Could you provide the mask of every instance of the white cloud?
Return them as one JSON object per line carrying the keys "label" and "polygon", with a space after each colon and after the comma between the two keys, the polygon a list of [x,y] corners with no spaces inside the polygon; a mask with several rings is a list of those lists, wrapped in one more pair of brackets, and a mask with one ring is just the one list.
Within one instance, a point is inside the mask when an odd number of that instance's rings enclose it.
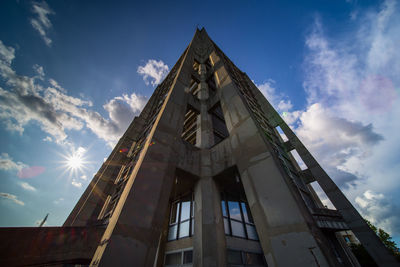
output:
{"label": "white cloud", "polygon": [[19,185],[24,189],[28,191],[37,191],[37,189],[29,184],[30,183],[24,182],[20,182]]}
{"label": "white cloud", "polygon": [[400,18],[396,1],[384,1],[378,11],[368,10],[368,12],[357,11],[357,16],[352,19],[355,31],[346,33],[336,39],[325,34],[321,20],[317,18],[312,31],[307,37],[305,44],[308,51],[304,64],[305,77],[303,85],[308,97],[306,109],[285,113],[284,119],[291,124],[297,134],[338,185],[344,190],[349,199],[359,207],[361,213],[377,225],[396,235],[400,235],[400,221],[393,214],[399,214],[399,207],[394,204],[400,189],[398,179],[400,158],[398,133],[400,129],[400,100],[395,88],[400,88],[400,55],[396,44],[400,43]]}
{"label": "white cloud", "polygon": [[77,181],[76,179],[73,179],[71,183],[72,185],[78,188],[81,188],[82,187],[82,183]]}
{"label": "white cloud", "polygon": [[83,180],[87,180],[87,176],[86,175],[82,175],[80,178]]}
{"label": "white cloud", "polygon": [[[128,127],[134,116],[139,114],[147,101],[146,97],[135,94],[118,96],[107,102],[103,107],[108,113],[109,119],[105,118],[96,111],[89,109],[94,104],[90,101],[68,95],[67,90],[63,88],[53,79],[48,79],[50,86],[46,88],[39,85],[35,82],[35,78],[19,75],[12,69],[11,64],[14,57],[14,48],[5,46],[0,40],[0,74],[12,90],[6,90],[0,87],[0,119],[4,124],[7,130],[17,132],[22,135],[25,127],[31,122],[37,122],[42,130],[50,135],[43,140],[48,141],[54,140],[59,143],[65,143],[67,136],[66,130],[80,130],[85,127],[89,129],[99,137],[111,144],[115,143]],[[44,70],[39,66],[33,67],[40,73],[44,75]],[[44,76],[40,78],[44,80]]]}
{"label": "white cloud", "polygon": [[48,142],[52,142],[54,140],[49,136],[47,136],[41,140]]}
{"label": "white cloud", "polygon": [[275,81],[271,79],[268,79],[267,81],[259,85],[256,85],[266,98],[271,104],[272,106],[280,112],[285,112],[290,110],[293,106],[290,100],[286,99],[288,97],[283,94],[278,94],[276,91],[275,85]]}
{"label": "white cloud", "polygon": [[29,166],[21,162],[14,162],[12,158],[6,153],[1,153],[0,158],[0,170],[7,170],[5,171],[12,170],[16,170],[20,171],[22,169]]}
{"label": "white cloud", "polygon": [[57,205],[64,201],[64,198],[60,198],[58,199],[53,201],[54,204]]}
{"label": "white cloud", "polygon": [[369,220],[375,225],[377,225],[385,230],[391,234],[395,234],[400,232],[400,217],[397,215],[400,214],[400,206],[396,205],[386,197],[382,194],[377,193],[371,190],[366,190],[361,196],[357,196],[355,199],[356,204],[360,207],[361,212],[364,217]]}
{"label": "white cloud", "polygon": [[143,76],[143,79],[148,86],[149,81],[150,79],[150,83],[154,86],[159,84],[168,73],[169,71],[169,67],[161,60],[158,61],[150,58],[144,66],[139,66],[136,72]]}
{"label": "white cloud", "polygon": [[26,204],[23,201],[19,200],[18,200],[17,196],[16,196],[12,194],[1,192],[0,193],[0,197],[6,199],[13,201],[14,203],[19,205],[23,206]]}
{"label": "white cloud", "polygon": [[33,67],[33,68],[38,75],[38,78],[43,79],[43,78],[45,75],[43,67],[38,65],[39,64],[35,64]]}
{"label": "white cloud", "polygon": [[44,1],[40,3],[38,2],[33,2],[32,5],[32,11],[36,16],[37,17],[31,19],[31,24],[35,30],[37,30],[40,35],[48,46],[51,46],[52,42],[52,40],[47,36],[47,32],[52,26],[52,24],[48,17],[48,15],[50,15],[55,14],[53,10],[51,10],[47,3]]}

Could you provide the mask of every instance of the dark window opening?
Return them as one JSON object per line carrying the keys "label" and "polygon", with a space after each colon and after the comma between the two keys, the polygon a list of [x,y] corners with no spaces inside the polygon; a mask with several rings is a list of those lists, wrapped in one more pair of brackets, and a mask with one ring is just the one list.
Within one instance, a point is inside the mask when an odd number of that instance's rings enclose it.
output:
{"label": "dark window opening", "polygon": [[197,144],[196,143],[197,125],[197,118],[199,114],[199,112],[192,107],[188,106],[185,116],[184,121],[183,131],[181,137],[186,141],[193,145]]}
{"label": "dark window opening", "polygon": [[209,58],[207,58],[207,59],[204,63],[206,67],[206,71],[208,72],[212,67],[212,66],[211,62]]}
{"label": "dark window opening", "polygon": [[211,75],[209,79],[207,81],[208,87],[211,93],[214,93],[215,92],[217,87],[216,88],[216,84],[214,75],[215,74]]}
{"label": "dark window opening", "polygon": [[229,133],[226,126],[222,109],[219,102],[211,109],[210,109],[209,113],[211,117],[213,129],[214,140],[214,144],[216,144],[220,142],[230,135],[229,134]]}
{"label": "dark window opening", "polygon": [[258,253],[249,252],[234,250],[228,249],[227,254],[227,260],[228,266],[267,266],[267,265],[264,258],[262,254]]}
{"label": "dark window opening", "polygon": [[168,241],[176,240],[179,239],[191,236],[194,234],[194,205],[193,194],[191,193],[185,196],[175,200],[172,202],[170,214],[168,236]]}

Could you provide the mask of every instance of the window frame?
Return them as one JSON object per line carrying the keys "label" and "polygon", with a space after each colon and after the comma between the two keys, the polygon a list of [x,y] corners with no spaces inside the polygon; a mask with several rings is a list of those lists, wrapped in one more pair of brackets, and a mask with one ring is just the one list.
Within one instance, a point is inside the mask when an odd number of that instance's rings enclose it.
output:
{"label": "window frame", "polygon": [[[183,267],[193,266],[193,247],[188,247],[190,248],[186,248],[177,250],[167,251],[164,256],[164,262],[163,266],[168,267],[178,267],[185,266]],[[170,265],[166,265],[166,263],[167,255],[174,254],[175,254],[177,253],[181,254],[181,259],[179,264]],[[192,262],[190,263],[184,263],[184,253],[188,251],[191,251],[192,253]]]}
{"label": "window frame", "polygon": [[[185,238],[192,237],[194,234],[194,195],[192,191],[191,192],[183,195],[176,199],[171,202],[169,219],[168,222],[168,227],[167,242],[169,242],[179,240]],[[189,210],[190,208],[189,218],[183,219],[182,221],[182,203],[188,201],[189,198],[190,205]],[[180,237],[180,231],[182,223],[187,223],[185,222],[189,222],[189,227],[188,234],[189,235]],[[178,206],[178,210],[176,213],[177,219],[173,222],[171,222],[172,215],[174,211],[174,207],[177,202]],[[176,233],[174,238],[170,240],[170,231],[171,227],[173,227],[176,226]]]}
{"label": "window frame", "polygon": [[[229,230],[227,234],[227,229],[225,229],[225,221],[224,226],[225,235],[231,236],[231,237],[247,239],[248,240],[259,241],[259,238],[250,208],[246,200],[241,197],[234,197],[233,195],[229,195],[225,193],[221,193],[221,212],[223,219],[228,221]],[[234,202],[238,203],[240,214],[241,221],[235,218],[232,218],[230,213],[229,206],[228,202]],[[232,222],[233,221],[241,224],[244,232],[244,236],[233,235]],[[247,228],[247,225],[254,228],[256,233],[257,239],[250,238]],[[247,222],[244,215],[242,203],[245,207],[248,220]],[[226,212],[225,216],[222,208],[223,204]],[[232,198],[234,200],[228,200]]]}
{"label": "window frame", "polygon": [[[263,254],[259,252],[246,251],[238,249],[228,247],[227,249],[226,262],[228,267],[231,266],[239,267],[252,266],[267,266],[267,264],[265,258]],[[252,254],[261,256],[260,260],[261,258],[262,263],[261,265],[257,265],[249,264],[246,260],[246,255],[248,254]],[[240,253],[241,261],[241,263],[233,263],[229,262],[229,256],[228,256],[230,251]]]}

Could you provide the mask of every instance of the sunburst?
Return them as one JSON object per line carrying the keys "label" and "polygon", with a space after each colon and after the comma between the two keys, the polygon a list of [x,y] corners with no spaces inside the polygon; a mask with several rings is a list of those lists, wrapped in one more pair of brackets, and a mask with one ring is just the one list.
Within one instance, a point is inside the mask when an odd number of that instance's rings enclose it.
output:
{"label": "sunburst", "polygon": [[74,150],[70,153],[61,156],[65,159],[62,162],[63,167],[65,168],[65,172],[68,172],[70,177],[76,177],[78,173],[83,173],[87,167],[88,163],[89,163],[86,159],[84,155],[86,151],[86,149],[82,147],[77,148],[79,149]]}

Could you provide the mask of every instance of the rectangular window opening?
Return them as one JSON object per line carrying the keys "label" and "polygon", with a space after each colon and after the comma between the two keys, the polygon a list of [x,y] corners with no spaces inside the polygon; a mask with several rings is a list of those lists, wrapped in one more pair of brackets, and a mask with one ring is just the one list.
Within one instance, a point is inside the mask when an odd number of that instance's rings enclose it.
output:
{"label": "rectangular window opening", "polygon": [[309,184],[315,192],[317,196],[324,206],[325,208],[330,209],[336,210],[335,206],[333,204],[330,200],[329,198],[319,184],[318,181],[315,181]]}
{"label": "rectangular window opening", "polygon": [[224,218],[224,224],[225,234],[231,236],[253,240],[259,240],[258,236],[251,213],[250,209],[247,203],[242,198],[227,194],[223,193],[221,202],[222,214]]}
{"label": "rectangular window opening", "polygon": [[289,140],[283,131],[280,126],[279,126],[275,127],[275,128],[279,134],[283,141],[284,142],[288,141]]}
{"label": "rectangular window opening", "polygon": [[292,149],[294,150],[290,151],[291,154],[295,160],[297,164],[300,168],[302,170],[304,170],[308,168],[307,166],[302,159],[296,149]]}
{"label": "rectangular window opening", "polygon": [[188,106],[185,115],[183,129],[182,136],[181,134],[182,139],[193,145],[196,145],[197,125],[197,117],[199,116],[199,112],[189,105]]}
{"label": "rectangular window opening", "polygon": [[165,256],[165,264],[164,266],[172,267],[183,266],[192,266],[193,260],[193,251],[191,247],[188,251],[187,247],[186,249],[178,251],[171,252],[167,252]]}
{"label": "rectangular window opening", "polygon": [[196,60],[194,60],[193,67],[194,71],[197,72],[199,71],[200,63]]}
{"label": "rectangular window opening", "polygon": [[206,67],[206,71],[208,72],[212,67],[211,61],[210,61],[209,57],[208,57],[205,63],[204,63]]}
{"label": "rectangular window opening", "polygon": [[199,84],[200,82],[193,76],[192,75],[191,81],[189,87],[189,91],[192,95],[196,95],[200,89]]}
{"label": "rectangular window opening", "polygon": [[98,220],[102,220],[103,219],[106,212],[106,211],[111,199],[111,197],[112,196],[108,195],[104,204],[98,216]]}
{"label": "rectangular window opening", "polygon": [[209,110],[209,114],[211,117],[212,124],[213,128],[214,141],[214,145],[217,144],[229,136],[229,133],[227,129],[222,109],[220,103],[217,103],[214,107]]}
{"label": "rectangular window opening", "polygon": [[171,206],[169,222],[168,237],[167,236],[168,241],[171,241],[187,237],[193,236],[194,232],[194,201],[192,193],[189,193],[184,196],[179,198],[172,202]]}

